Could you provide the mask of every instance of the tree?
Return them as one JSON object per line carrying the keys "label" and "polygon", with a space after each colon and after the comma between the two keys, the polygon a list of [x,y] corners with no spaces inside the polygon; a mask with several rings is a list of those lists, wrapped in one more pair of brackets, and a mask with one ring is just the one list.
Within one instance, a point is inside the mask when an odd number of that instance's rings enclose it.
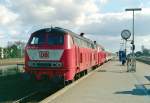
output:
{"label": "tree", "polygon": [[138,51],[134,54],[138,57],[139,56],[142,56],[142,52],[141,51]]}
{"label": "tree", "polygon": [[143,55],[148,56],[150,56],[150,51],[148,49],[144,49],[143,51]]}

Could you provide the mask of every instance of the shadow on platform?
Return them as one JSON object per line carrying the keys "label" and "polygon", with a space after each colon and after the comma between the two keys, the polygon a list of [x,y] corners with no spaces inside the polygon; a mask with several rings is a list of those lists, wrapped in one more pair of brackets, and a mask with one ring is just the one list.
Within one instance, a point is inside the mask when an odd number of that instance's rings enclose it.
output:
{"label": "shadow on platform", "polygon": [[99,70],[96,72],[106,72],[119,73],[127,73],[127,70]]}
{"label": "shadow on platform", "polygon": [[101,70],[97,70],[97,72],[106,72],[106,70],[104,69],[99,69]]}
{"label": "shadow on platform", "polygon": [[118,64],[113,65],[116,66],[125,66],[127,64],[123,65],[120,63]]}
{"label": "shadow on platform", "polygon": [[127,70],[109,70],[106,72],[118,73],[127,73]]}
{"label": "shadow on platform", "polygon": [[144,76],[146,79],[150,81],[150,76]]}
{"label": "shadow on platform", "polygon": [[137,95],[141,96],[150,95],[150,89],[146,89],[143,85],[135,85],[136,88],[135,88],[130,91],[119,91],[114,93],[117,94],[126,94]]}

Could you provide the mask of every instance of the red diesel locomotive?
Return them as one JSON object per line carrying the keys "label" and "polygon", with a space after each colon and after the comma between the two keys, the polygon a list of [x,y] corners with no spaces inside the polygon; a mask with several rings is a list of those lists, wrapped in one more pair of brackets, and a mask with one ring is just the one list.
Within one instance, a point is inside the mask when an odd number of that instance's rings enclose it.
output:
{"label": "red diesel locomotive", "polygon": [[32,33],[30,38],[25,48],[25,72],[31,75],[34,75],[37,80],[41,80],[43,76],[47,76],[48,78],[59,77],[63,77],[65,81],[71,81],[81,74],[86,73],[87,73],[88,69],[93,68],[91,67],[96,67],[104,63],[106,59],[106,54],[103,48],[95,42],[92,41],[86,38],[81,35],[78,35],[66,29],[61,28],[57,27],[50,27],[52,28],[47,28],[41,29]]}

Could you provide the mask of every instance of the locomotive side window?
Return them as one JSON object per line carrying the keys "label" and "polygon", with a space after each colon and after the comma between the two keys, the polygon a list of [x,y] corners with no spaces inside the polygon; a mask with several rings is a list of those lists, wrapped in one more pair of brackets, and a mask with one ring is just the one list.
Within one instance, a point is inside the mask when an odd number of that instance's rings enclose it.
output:
{"label": "locomotive side window", "polygon": [[78,39],[79,38],[73,37],[75,43],[79,46],[80,45]]}
{"label": "locomotive side window", "polygon": [[30,44],[34,45],[39,44],[44,44],[46,41],[45,35],[40,34],[36,34],[34,35],[33,36],[31,40],[30,39]]}
{"label": "locomotive side window", "polygon": [[76,37],[73,37],[74,40],[76,44],[80,47],[90,48],[94,48],[93,44],[89,42]]}
{"label": "locomotive side window", "polygon": [[63,45],[64,43],[64,35],[53,34],[49,34],[48,37],[48,44],[51,45]]}
{"label": "locomotive side window", "polygon": [[70,37],[70,44],[72,47],[73,43],[74,45],[72,37]]}

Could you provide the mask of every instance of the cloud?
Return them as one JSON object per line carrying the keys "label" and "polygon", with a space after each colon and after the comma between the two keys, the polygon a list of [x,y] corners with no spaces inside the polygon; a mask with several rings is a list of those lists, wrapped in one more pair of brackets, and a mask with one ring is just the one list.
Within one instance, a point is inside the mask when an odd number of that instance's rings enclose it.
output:
{"label": "cloud", "polygon": [[[119,13],[113,13],[97,14],[91,15],[84,20],[87,21],[87,22],[82,25],[80,29],[82,31],[84,31],[88,33],[102,35],[120,35],[120,32],[124,29],[129,29],[132,33],[132,12],[121,12]],[[149,29],[148,29],[150,26],[150,8],[142,8],[144,9],[140,12],[136,12],[135,15],[135,32],[137,35],[141,35],[141,34],[145,35],[149,35],[150,33]]]}
{"label": "cloud", "polygon": [[91,0],[86,0],[88,1],[82,0],[38,0],[40,1],[34,0],[18,0],[16,3],[16,0],[6,0],[2,2],[0,2],[0,9],[2,12],[0,15],[0,25],[1,41],[8,40],[7,36],[8,38],[9,36],[9,40],[21,40],[28,39],[28,38],[30,34],[31,29],[40,27],[44,27],[46,25],[50,27],[51,25],[54,26],[58,26],[74,30],[77,30],[78,24],[77,21],[77,19],[78,21],[80,16],[85,15],[83,16],[89,15],[98,11],[98,9],[94,2]]}
{"label": "cloud", "polygon": [[116,35],[120,34],[120,33],[123,29],[127,29],[128,27],[128,29],[132,26],[128,25],[130,24],[130,20],[128,20],[132,17],[131,16],[127,16],[127,14],[123,13],[108,13],[104,14],[95,14],[88,17],[87,17],[85,21],[87,21],[85,24],[80,27],[80,31],[85,31],[85,32],[90,34],[105,35]]}
{"label": "cloud", "polygon": [[1,34],[0,35],[0,39],[3,38],[5,37]]}
{"label": "cloud", "polygon": [[150,48],[150,35],[144,35],[146,36],[142,35],[141,36],[137,36],[135,39],[135,43],[138,47],[139,50],[143,44],[146,48]]}
{"label": "cloud", "polygon": [[18,15],[10,11],[9,9],[2,5],[0,5],[0,11],[1,9],[0,18],[0,24],[4,26],[8,25],[14,22],[18,17]]}
{"label": "cloud", "polygon": [[0,11],[1,9],[0,18],[0,41],[3,42],[7,41],[12,38],[9,38],[14,35],[16,35],[16,38],[18,35],[15,34],[17,34],[17,31],[19,35],[19,32],[21,28],[19,25],[19,23],[18,18],[19,18],[18,14],[13,12],[8,8],[5,6],[0,4]]}
{"label": "cloud", "polygon": [[[99,10],[93,1],[94,0],[86,0],[88,1],[82,0],[50,0],[52,1],[47,0],[43,1],[44,0],[35,1],[37,0],[20,0],[16,2],[16,0],[8,0],[4,3],[5,5],[4,7],[9,10],[10,13],[14,14],[14,16],[12,15],[9,17],[15,17],[15,19],[11,20],[12,19],[8,19],[12,22],[11,25],[7,25],[4,27],[3,25],[4,31],[8,31],[10,32],[6,34],[17,38],[18,38],[19,33],[22,34],[29,36],[28,35],[30,34],[25,34],[29,32],[27,31],[35,27],[40,26],[42,27],[46,25],[51,26],[59,26],[70,29],[76,30],[78,29],[74,28],[81,24],[80,21],[82,22],[84,20],[80,20],[80,17],[85,17],[88,15],[92,15],[90,14],[95,13]],[[24,37],[25,36],[20,36],[20,38]]]}
{"label": "cloud", "polygon": [[78,1],[80,0],[74,1],[76,0],[50,0],[52,1],[47,0],[43,1],[44,0],[35,1],[37,0],[21,0],[17,2],[14,1],[16,0],[12,0],[8,3],[11,3],[11,6],[8,6],[10,9],[17,13],[20,17],[21,21],[26,24],[28,23],[30,24],[34,24],[51,23],[59,21],[66,21],[71,22],[73,21],[79,16],[83,13],[88,14],[95,12],[99,11],[97,7],[92,0],[82,1],[84,0]]}
{"label": "cloud", "polygon": [[101,5],[102,4],[105,4],[109,1],[107,0],[100,0]]}

